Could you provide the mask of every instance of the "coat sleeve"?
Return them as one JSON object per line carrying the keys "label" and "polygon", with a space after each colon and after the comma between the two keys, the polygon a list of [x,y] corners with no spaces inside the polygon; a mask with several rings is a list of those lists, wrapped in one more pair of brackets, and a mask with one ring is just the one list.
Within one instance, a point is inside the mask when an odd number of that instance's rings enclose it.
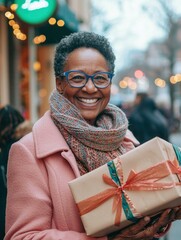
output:
{"label": "coat sleeve", "polygon": [[106,240],[108,237],[96,238],[88,237],[85,233],[81,233],[73,231],[63,231],[56,229],[52,229],[52,205],[49,188],[46,170],[43,161],[36,161],[31,151],[31,149],[27,149],[20,141],[12,145],[10,152],[8,166],[8,190],[6,214],[6,235],[4,240],[21,240],[25,239],[34,240],[81,240],[95,240],[93,239]]}

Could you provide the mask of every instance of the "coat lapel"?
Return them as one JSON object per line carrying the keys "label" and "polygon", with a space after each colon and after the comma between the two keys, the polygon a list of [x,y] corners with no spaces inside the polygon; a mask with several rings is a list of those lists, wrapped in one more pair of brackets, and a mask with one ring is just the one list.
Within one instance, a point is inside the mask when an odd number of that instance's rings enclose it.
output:
{"label": "coat lapel", "polygon": [[71,150],[60,132],[56,126],[53,122],[50,115],[50,111],[47,111],[42,118],[41,118],[34,124],[32,132],[33,132],[33,136],[35,143],[35,149],[37,158],[43,158],[60,151],[61,156],[68,161],[74,172],[77,177],[80,176],[80,175],[76,162],[75,158]]}

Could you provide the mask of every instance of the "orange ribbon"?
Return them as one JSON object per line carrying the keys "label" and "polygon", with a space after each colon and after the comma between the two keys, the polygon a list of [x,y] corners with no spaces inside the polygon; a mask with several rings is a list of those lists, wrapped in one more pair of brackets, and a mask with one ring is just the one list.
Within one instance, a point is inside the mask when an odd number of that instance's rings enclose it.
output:
{"label": "orange ribbon", "polygon": [[[130,200],[125,190],[132,191],[138,190],[145,191],[149,191],[169,189],[181,184],[181,183],[176,183],[174,182],[170,183],[166,183],[156,182],[159,180],[172,174],[179,174],[181,177],[181,169],[178,165],[177,160],[172,161],[168,160],[157,164],[145,170],[139,171],[141,172],[135,173],[132,169],[130,172],[127,181],[120,186],[113,181],[110,177],[103,173],[102,177],[104,182],[112,187],[105,190],[93,196],[79,202],[77,204],[80,214],[83,215],[91,211],[99,206],[107,200],[113,197],[112,211],[116,213],[114,225],[119,226],[122,214],[122,194],[124,193],[129,205],[133,208],[133,205]],[[120,171],[123,168],[119,168],[119,173],[120,175]],[[121,164],[121,162],[118,163]]]}
{"label": "orange ribbon", "polygon": [[168,164],[170,169],[173,174],[177,174],[178,177],[180,182],[177,182],[176,185],[181,185],[180,181],[181,183],[181,166],[180,166],[178,161],[177,160],[177,159],[172,160],[174,161],[168,161]]}

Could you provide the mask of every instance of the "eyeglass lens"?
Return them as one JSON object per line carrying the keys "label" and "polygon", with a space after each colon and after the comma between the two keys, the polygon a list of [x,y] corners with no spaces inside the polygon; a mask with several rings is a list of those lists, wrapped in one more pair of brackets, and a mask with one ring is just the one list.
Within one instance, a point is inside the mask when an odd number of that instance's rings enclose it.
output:
{"label": "eyeglass lens", "polygon": [[[81,87],[85,85],[87,81],[88,76],[87,78],[86,74],[79,72],[73,71],[75,72],[69,72],[68,77],[69,84],[74,87]],[[108,86],[110,83],[111,79],[109,74],[107,73],[100,72],[94,75],[93,76],[93,81],[95,86],[99,88],[103,88]]]}

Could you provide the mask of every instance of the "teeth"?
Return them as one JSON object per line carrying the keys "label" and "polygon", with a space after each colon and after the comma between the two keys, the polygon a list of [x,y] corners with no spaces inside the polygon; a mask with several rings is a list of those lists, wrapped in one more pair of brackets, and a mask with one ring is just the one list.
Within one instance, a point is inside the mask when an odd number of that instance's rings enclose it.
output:
{"label": "teeth", "polygon": [[85,103],[89,103],[88,104],[97,102],[98,99],[90,99],[80,98],[78,99]]}

